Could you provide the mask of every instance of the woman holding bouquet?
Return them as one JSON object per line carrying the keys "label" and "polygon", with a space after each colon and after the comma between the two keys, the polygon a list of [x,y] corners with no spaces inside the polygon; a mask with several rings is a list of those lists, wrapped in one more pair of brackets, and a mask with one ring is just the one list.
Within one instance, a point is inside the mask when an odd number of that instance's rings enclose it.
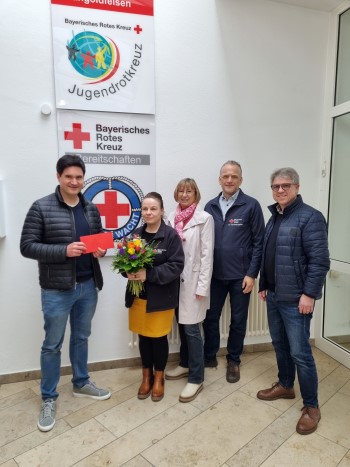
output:
{"label": "woman holding bouquet", "polygon": [[197,184],[193,179],[185,178],[178,183],[173,196],[178,203],[176,210],[169,215],[169,222],[176,230],[182,241],[185,255],[185,266],[181,278],[180,286],[179,307],[177,311],[177,317],[181,342],[180,349],[180,361],[179,366],[166,372],[166,379],[173,380],[188,376],[188,382],[179,396],[179,402],[189,402],[194,400],[203,387],[204,375],[204,365],[203,342],[200,325],[205,318],[210,299],[210,286],[213,263],[214,233],[214,222],[212,216],[201,209],[198,204],[201,197]]}
{"label": "woman holding bouquet", "polygon": [[133,332],[139,334],[139,347],[143,370],[143,380],[138,392],[138,399],[145,399],[152,393],[152,401],[160,401],[164,396],[164,371],[167,363],[169,350],[167,335],[171,329],[175,309],[178,305],[179,285],[179,277],[184,267],[184,255],[181,241],[175,230],[163,222],[164,210],[162,196],[154,191],[146,195],[142,202],[142,216],[145,223],[142,227],[136,229],[135,234],[154,246],[157,252],[152,266],[140,269],[134,274],[127,273],[129,281],[141,281],[144,286],[138,297],[131,292],[128,286],[126,292],[126,305],[129,309],[129,329]]}

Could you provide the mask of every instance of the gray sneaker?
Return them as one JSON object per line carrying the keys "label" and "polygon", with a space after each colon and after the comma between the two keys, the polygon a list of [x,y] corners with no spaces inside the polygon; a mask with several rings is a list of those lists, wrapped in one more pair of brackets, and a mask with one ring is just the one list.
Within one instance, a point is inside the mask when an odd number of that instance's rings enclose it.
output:
{"label": "gray sneaker", "polygon": [[111,393],[107,390],[99,388],[91,381],[88,382],[88,383],[81,388],[73,387],[73,395],[76,397],[86,397],[97,400],[105,400],[110,398],[111,397]]}
{"label": "gray sneaker", "polygon": [[37,424],[39,430],[45,432],[51,430],[55,424],[56,401],[52,399],[48,399],[44,401],[43,400],[39,417]]}

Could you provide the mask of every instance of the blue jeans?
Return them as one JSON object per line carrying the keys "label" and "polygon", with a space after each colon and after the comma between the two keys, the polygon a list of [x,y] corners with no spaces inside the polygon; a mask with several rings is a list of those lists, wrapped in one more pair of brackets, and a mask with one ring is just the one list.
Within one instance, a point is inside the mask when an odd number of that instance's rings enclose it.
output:
{"label": "blue jeans", "polygon": [[45,289],[41,289],[41,296],[44,321],[45,338],[41,350],[41,391],[43,400],[51,398],[55,399],[59,396],[56,389],[60,378],[61,352],[67,321],[69,316],[71,330],[69,352],[73,375],[72,381],[74,386],[81,387],[85,385],[89,379],[87,363],[88,357],[88,339],[91,333],[91,322],[95,312],[98,294],[94,279],[77,284],[75,289],[65,291]]}
{"label": "blue jeans", "polygon": [[200,328],[200,322],[195,324],[178,324],[181,343],[180,344],[180,366],[184,367],[189,369],[188,382],[195,384],[201,384],[204,380],[204,362],[203,341]]}
{"label": "blue jeans", "polygon": [[267,291],[267,310],[270,333],[276,354],[278,369],[278,378],[281,385],[286,388],[293,388],[295,377],[295,369],[297,371],[300,388],[304,406],[318,408],[318,403],[317,395],[318,387],[318,380],[316,367],[309,340],[310,336],[310,325],[313,314],[301,314],[298,310],[298,302],[280,302],[276,301],[274,292]]}
{"label": "blue jeans", "polygon": [[[189,368],[188,382],[195,384],[201,384],[204,380],[204,358],[203,341],[200,327],[200,323],[192,324],[190,325],[178,323],[180,339],[180,360],[179,365],[185,368]],[[178,322],[178,309],[176,309],[175,314]]]}
{"label": "blue jeans", "polygon": [[231,317],[229,334],[227,344],[227,362],[231,361],[239,365],[241,361],[239,356],[242,354],[246,329],[250,297],[250,293],[244,294],[242,290],[242,283],[243,279],[233,280],[219,280],[212,277],[211,284],[211,291],[210,308],[207,312],[206,318],[203,324],[204,334],[204,355],[206,360],[214,360],[220,347],[220,334],[219,323],[223,307],[228,293],[229,293],[231,306]]}

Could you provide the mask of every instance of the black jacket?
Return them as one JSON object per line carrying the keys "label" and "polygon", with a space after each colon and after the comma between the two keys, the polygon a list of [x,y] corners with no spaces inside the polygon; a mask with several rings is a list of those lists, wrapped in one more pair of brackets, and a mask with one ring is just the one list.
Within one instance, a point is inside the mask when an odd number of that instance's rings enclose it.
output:
{"label": "black jacket", "polygon": [[[153,266],[146,271],[146,280],[144,284],[147,296],[146,312],[150,312],[166,310],[178,307],[179,287],[179,278],[184,266],[184,254],[180,237],[172,227],[168,226],[162,221],[160,227],[153,240],[158,252],[155,257]],[[127,287],[125,298],[125,305],[128,309],[133,304],[134,297]],[[138,234],[142,238],[144,232],[147,224],[135,230],[134,234]]]}
{"label": "black jacket", "polygon": [[[41,287],[46,289],[69,290],[75,287],[76,281],[76,259],[66,257],[66,251],[69,244],[75,241],[75,225],[72,210],[63,200],[58,185],[55,192],[34,202],[28,212],[23,226],[20,243],[20,249],[23,256],[37,260],[39,267],[39,282]],[[101,218],[96,206],[79,194],[86,218],[90,228],[90,235],[102,232]],[[96,287],[101,290],[103,286],[103,280],[98,260],[92,256],[92,262]]]}

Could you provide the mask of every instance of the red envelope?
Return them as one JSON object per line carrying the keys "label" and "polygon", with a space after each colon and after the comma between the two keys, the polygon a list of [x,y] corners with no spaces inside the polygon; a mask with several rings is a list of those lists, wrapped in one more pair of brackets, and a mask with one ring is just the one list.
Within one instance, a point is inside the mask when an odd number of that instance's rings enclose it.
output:
{"label": "red envelope", "polygon": [[91,253],[97,251],[98,247],[99,247],[105,250],[109,248],[114,248],[113,232],[106,232],[92,235],[85,236],[81,236],[80,239],[81,242],[85,243],[87,249],[86,249],[85,253]]}

